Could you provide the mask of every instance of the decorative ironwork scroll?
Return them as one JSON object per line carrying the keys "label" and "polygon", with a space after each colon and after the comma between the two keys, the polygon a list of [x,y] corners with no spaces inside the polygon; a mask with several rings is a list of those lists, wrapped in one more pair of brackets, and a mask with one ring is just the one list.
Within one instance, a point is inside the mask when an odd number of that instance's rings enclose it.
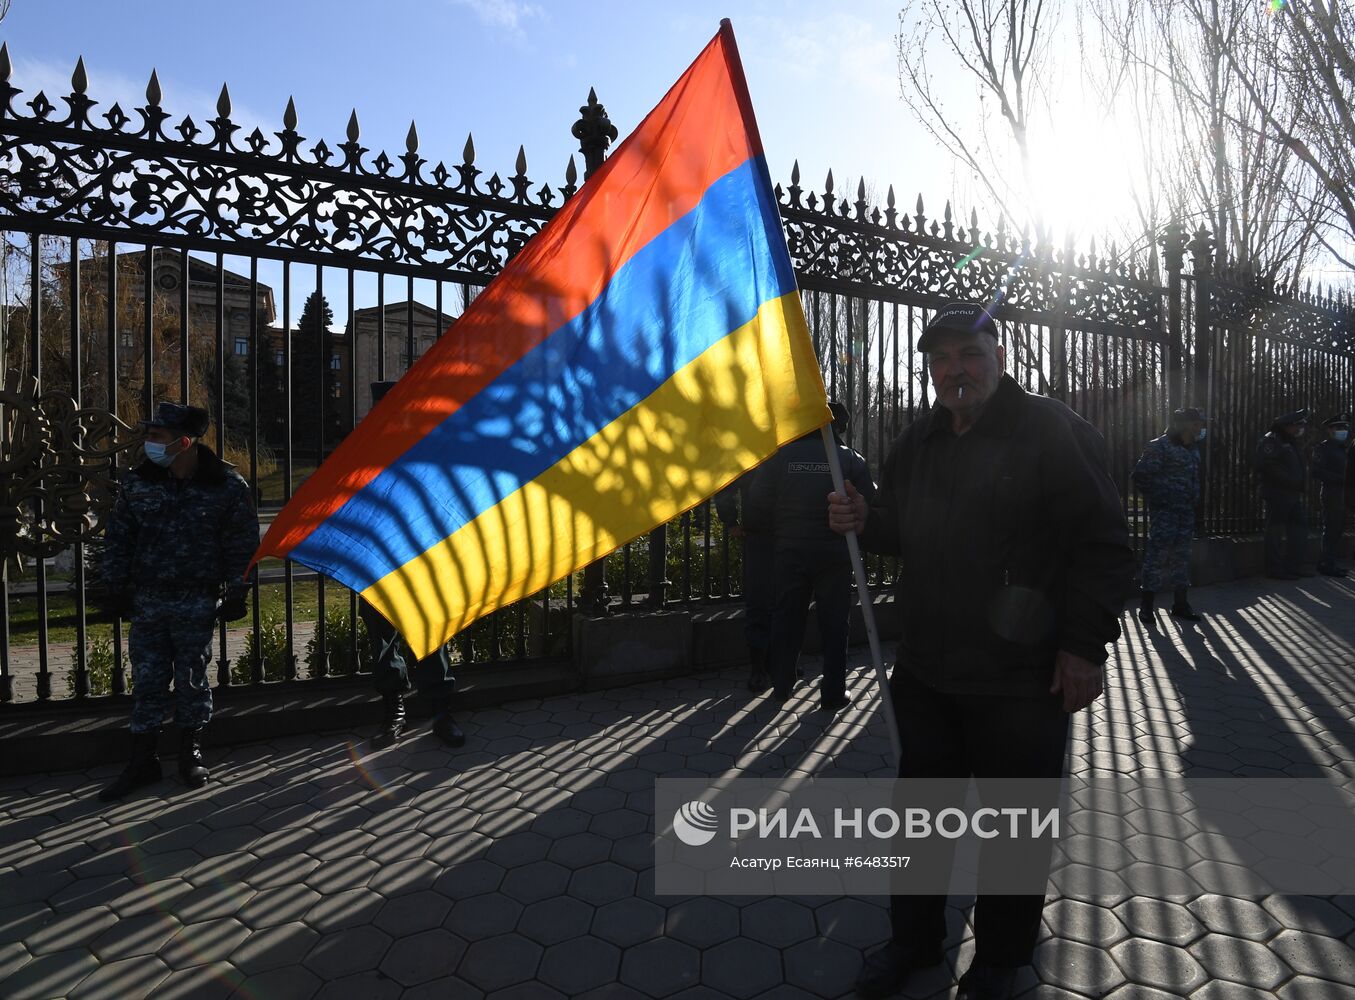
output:
{"label": "decorative ironwork scroll", "polygon": [[575,171],[571,157],[564,186],[536,185],[527,175],[526,153],[520,148],[513,176],[485,178],[475,163],[474,141],[468,137],[460,164],[429,166],[420,154],[417,128],[411,123],[404,154],[368,156],[355,110],[350,118],[344,143],[310,142],[297,131],[298,114],[289,98],[280,132],[246,131],[232,119],[229,90],[223,85],[215,116],[200,125],[189,116],[172,125],[154,72],[146,91],[147,104],[128,113],[117,104],[101,115],[94,114],[82,60],[77,66],[64,113],[41,91],[24,103],[11,82],[8,49],[0,49],[0,213],[23,226],[95,239],[143,239],[159,244],[270,255],[325,263],[334,255],[369,259],[384,270],[479,281],[498,271],[575,189]]}
{"label": "decorative ironwork scroll", "polygon": [[[112,507],[117,491],[115,455],[138,444],[129,426],[104,409],[79,407],[70,396],[56,391],[38,392],[35,380],[10,369],[0,390],[0,562],[21,555],[42,559],[52,557],[73,544],[90,540],[97,533],[103,515]],[[118,432],[128,432],[120,441]]]}

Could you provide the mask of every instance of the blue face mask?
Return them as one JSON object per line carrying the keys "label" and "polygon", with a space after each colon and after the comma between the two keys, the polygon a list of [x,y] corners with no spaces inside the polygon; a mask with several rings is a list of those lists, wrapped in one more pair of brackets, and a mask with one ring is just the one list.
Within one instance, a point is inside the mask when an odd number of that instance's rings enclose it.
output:
{"label": "blue face mask", "polygon": [[1195,438],[1196,443],[1203,441],[1207,435],[1207,428],[1201,428]]}
{"label": "blue face mask", "polygon": [[1343,443],[1347,440],[1349,431],[1345,430],[1336,430],[1333,435],[1333,439],[1338,442]]}
{"label": "blue face mask", "polygon": [[147,441],[142,444],[147,458],[156,465],[163,467],[170,467],[179,453],[169,453],[167,445],[161,443]]}

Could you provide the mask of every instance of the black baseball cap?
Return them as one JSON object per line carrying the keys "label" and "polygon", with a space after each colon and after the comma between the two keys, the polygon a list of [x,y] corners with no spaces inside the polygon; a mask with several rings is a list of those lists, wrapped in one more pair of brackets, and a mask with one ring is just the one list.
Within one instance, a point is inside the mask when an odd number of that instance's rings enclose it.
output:
{"label": "black baseball cap", "polygon": [[158,404],[155,416],[149,420],[141,421],[145,427],[162,427],[190,437],[202,437],[209,427],[209,413],[204,409],[188,405],[164,401]]}
{"label": "black baseball cap", "polygon": [[1350,413],[1339,413],[1323,421],[1322,426],[1326,427],[1339,426],[1349,426],[1351,422]]}
{"label": "black baseball cap", "polygon": [[964,302],[953,302],[942,306],[929,321],[916,344],[916,351],[928,352],[942,331],[977,332],[986,332],[996,340],[1000,340],[1000,332],[987,306],[976,303]]}
{"label": "black baseball cap", "polygon": [[1199,407],[1186,407],[1173,412],[1172,417],[1173,421],[1178,423],[1201,422],[1207,422],[1207,418]]}
{"label": "black baseball cap", "polygon": [[1305,409],[1301,409],[1282,415],[1275,420],[1275,424],[1280,426],[1301,425],[1307,425],[1310,421],[1309,412]]}

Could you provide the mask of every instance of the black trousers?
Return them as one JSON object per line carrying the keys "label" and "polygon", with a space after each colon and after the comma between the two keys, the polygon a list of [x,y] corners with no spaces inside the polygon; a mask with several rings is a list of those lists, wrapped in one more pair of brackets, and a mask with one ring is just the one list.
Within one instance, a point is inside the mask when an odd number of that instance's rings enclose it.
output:
{"label": "black trousers", "polygon": [[[1063,771],[1070,718],[1059,698],[955,695],[935,691],[896,666],[891,683],[892,700],[898,722],[902,749],[900,778],[1059,778]],[[1030,962],[1039,936],[1044,895],[979,895],[974,910],[976,960],[995,966],[1019,966]],[[891,898],[891,921],[894,941],[903,946],[940,947],[946,937],[945,895],[904,895]],[[999,863],[997,858],[980,853],[980,880],[987,865]],[[1043,861],[1047,870],[1052,843]]]}
{"label": "black trousers", "polygon": [[1339,544],[1343,533],[1346,515],[1342,496],[1339,487],[1335,489],[1325,489],[1322,498],[1322,546],[1319,567],[1328,570],[1337,569],[1337,556]]}
{"label": "black trousers", "polygon": [[845,546],[804,545],[800,546],[778,546],[775,552],[774,571],[777,592],[767,670],[777,690],[789,691],[793,686],[796,662],[802,648],[811,598],[815,605],[822,646],[823,668],[820,683],[820,696],[828,701],[840,698],[845,692],[846,663],[851,609],[854,598],[851,567]]}
{"label": "black trousers", "polygon": [[1302,494],[1294,492],[1266,491],[1263,495],[1265,514],[1265,569],[1267,574],[1296,573],[1304,560],[1307,536]]}
{"label": "black trousers", "polygon": [[379,693],[408,695],[416,691],[438,704],[450,698],[455,688],[455,680],[449,655],[445,645],[426,658],[416,662],[412,675],[406,661],[413,656],[393,625],[365,601],[359,598],[359,614],[365,626],[373,660],[372,667],[373,686]]}

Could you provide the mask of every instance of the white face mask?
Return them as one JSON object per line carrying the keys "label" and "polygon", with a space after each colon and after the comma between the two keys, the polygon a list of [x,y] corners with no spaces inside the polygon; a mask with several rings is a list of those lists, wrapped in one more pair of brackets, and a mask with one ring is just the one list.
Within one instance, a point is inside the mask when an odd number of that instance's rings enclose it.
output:
{"label": "white face mask", "polygon": [[155,464],[162,467],[170,467],[179,453],[168,453],[168,445],[155,442],[147,441],[143,443],[143,448],[148,459]]}

